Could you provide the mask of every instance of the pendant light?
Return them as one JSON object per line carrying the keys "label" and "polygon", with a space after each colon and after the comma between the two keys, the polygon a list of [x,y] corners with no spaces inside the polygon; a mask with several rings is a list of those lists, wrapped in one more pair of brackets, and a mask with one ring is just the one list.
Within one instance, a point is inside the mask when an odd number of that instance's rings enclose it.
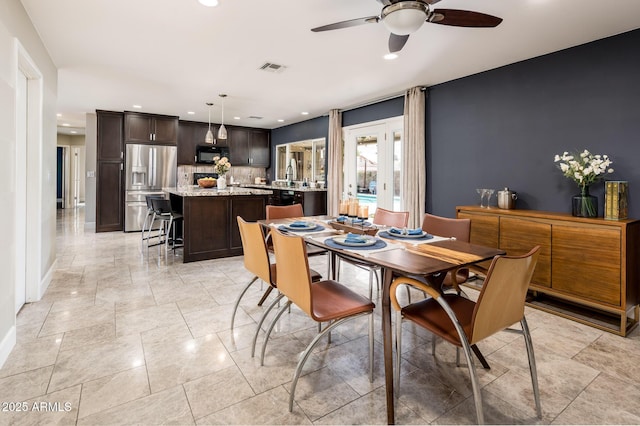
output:
{"label": "pendant light", "polygon": [[227,131],[224,125],[224,98],[228,95],[224,94],[223,94],[218,95],[222,98],[222,114],[221,125],[218,132],[218,139],[225,140],[227,139]]}
{"label": "pendant light", "polygon": [[213,103],[207,103],[205,104],[209,106],[208,130],[206,134],[205,141],[203,141],[207,144],[212,144],[214,143],[214,139],[213,134],[211,130],[211,116],[210,118],[211,112],[211,108],[213,105]]}

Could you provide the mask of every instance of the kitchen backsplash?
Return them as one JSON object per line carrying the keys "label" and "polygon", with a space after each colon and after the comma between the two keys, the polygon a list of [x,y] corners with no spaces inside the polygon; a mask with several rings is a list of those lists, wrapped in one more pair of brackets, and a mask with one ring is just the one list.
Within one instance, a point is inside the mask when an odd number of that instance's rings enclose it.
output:
{"label": "kitchen backsplash", "polygon": [[[231,170],[227,175],[227,182],[229,183],[231,176],[234,182],[245,183],[254,183],[256,177],[266,177],[266,168],[244,167],[236,167],[232,166]],[[178,168],[178,186],[193,185],[193,173],[213,173],[213,165],[199,165],[195,166],[185,165],[180,165]]]}

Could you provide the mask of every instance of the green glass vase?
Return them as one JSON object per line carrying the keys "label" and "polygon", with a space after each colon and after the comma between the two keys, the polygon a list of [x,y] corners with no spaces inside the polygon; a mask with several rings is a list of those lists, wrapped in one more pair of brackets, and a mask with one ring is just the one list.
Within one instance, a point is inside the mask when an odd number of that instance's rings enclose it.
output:
{"label": "green glass vase", "polygon": [[589,186],[584,186],[580,188],[581,190],[580,194],[573,196],[572,201],[572,212],[573,216],[580,217],[585,217],[589,218],[593,217],[597,217],[598,213],[598,202],[596,197],[589,194]]}

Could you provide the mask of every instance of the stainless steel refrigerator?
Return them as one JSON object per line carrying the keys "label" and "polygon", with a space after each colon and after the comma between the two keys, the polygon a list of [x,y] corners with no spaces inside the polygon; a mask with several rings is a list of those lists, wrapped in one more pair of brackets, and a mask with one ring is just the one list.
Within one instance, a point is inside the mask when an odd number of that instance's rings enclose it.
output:
{"label": "stainless steel refrigerator", "polygon": [[138,144],[126,144],[125,169],[126,177],[125,188],[126,192],[125,201],[125,232],[140,231],[147,212],[146,195],[163,195],[162,187],[176,187],[177,163],[177,146]]}

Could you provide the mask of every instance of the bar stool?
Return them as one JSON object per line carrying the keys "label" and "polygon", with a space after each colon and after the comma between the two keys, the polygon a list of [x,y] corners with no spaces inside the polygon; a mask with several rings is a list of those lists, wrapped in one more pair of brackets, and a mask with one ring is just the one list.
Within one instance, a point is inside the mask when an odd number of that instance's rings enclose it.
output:
{"label": "bar stool", "polygon": [[151,224],[153,224],[156,220],[161,220],[161,226],[157,236],[159,240],[158,244],[165,244],[167,249],[169,245],[169,237],[171,234],[171,248],[174,250],[183,245],[176,245],[176,230],[175,232],[176,222],[182,222],[183,218],[182,214],[174,212],[171,207],[170,200],[163,198],[151,198],[153,213]]}
{"label": "bar stool", "polygon": [[[158,236],[151,236],[151,230],[153,229],[154,221],[149,222],[153,215],[153,208],[151,200],[154,199],[164,199],[164,195],[146,195],[145,198],[147,207],[147,211],[142,225],[141,234],[141,240],[143,244],[146,240],[148,245],[149,238],[155,238]],[[147,229],[147,224],[149,221],[148,227]],[[144,235],[146,231],[146,236]]]}

